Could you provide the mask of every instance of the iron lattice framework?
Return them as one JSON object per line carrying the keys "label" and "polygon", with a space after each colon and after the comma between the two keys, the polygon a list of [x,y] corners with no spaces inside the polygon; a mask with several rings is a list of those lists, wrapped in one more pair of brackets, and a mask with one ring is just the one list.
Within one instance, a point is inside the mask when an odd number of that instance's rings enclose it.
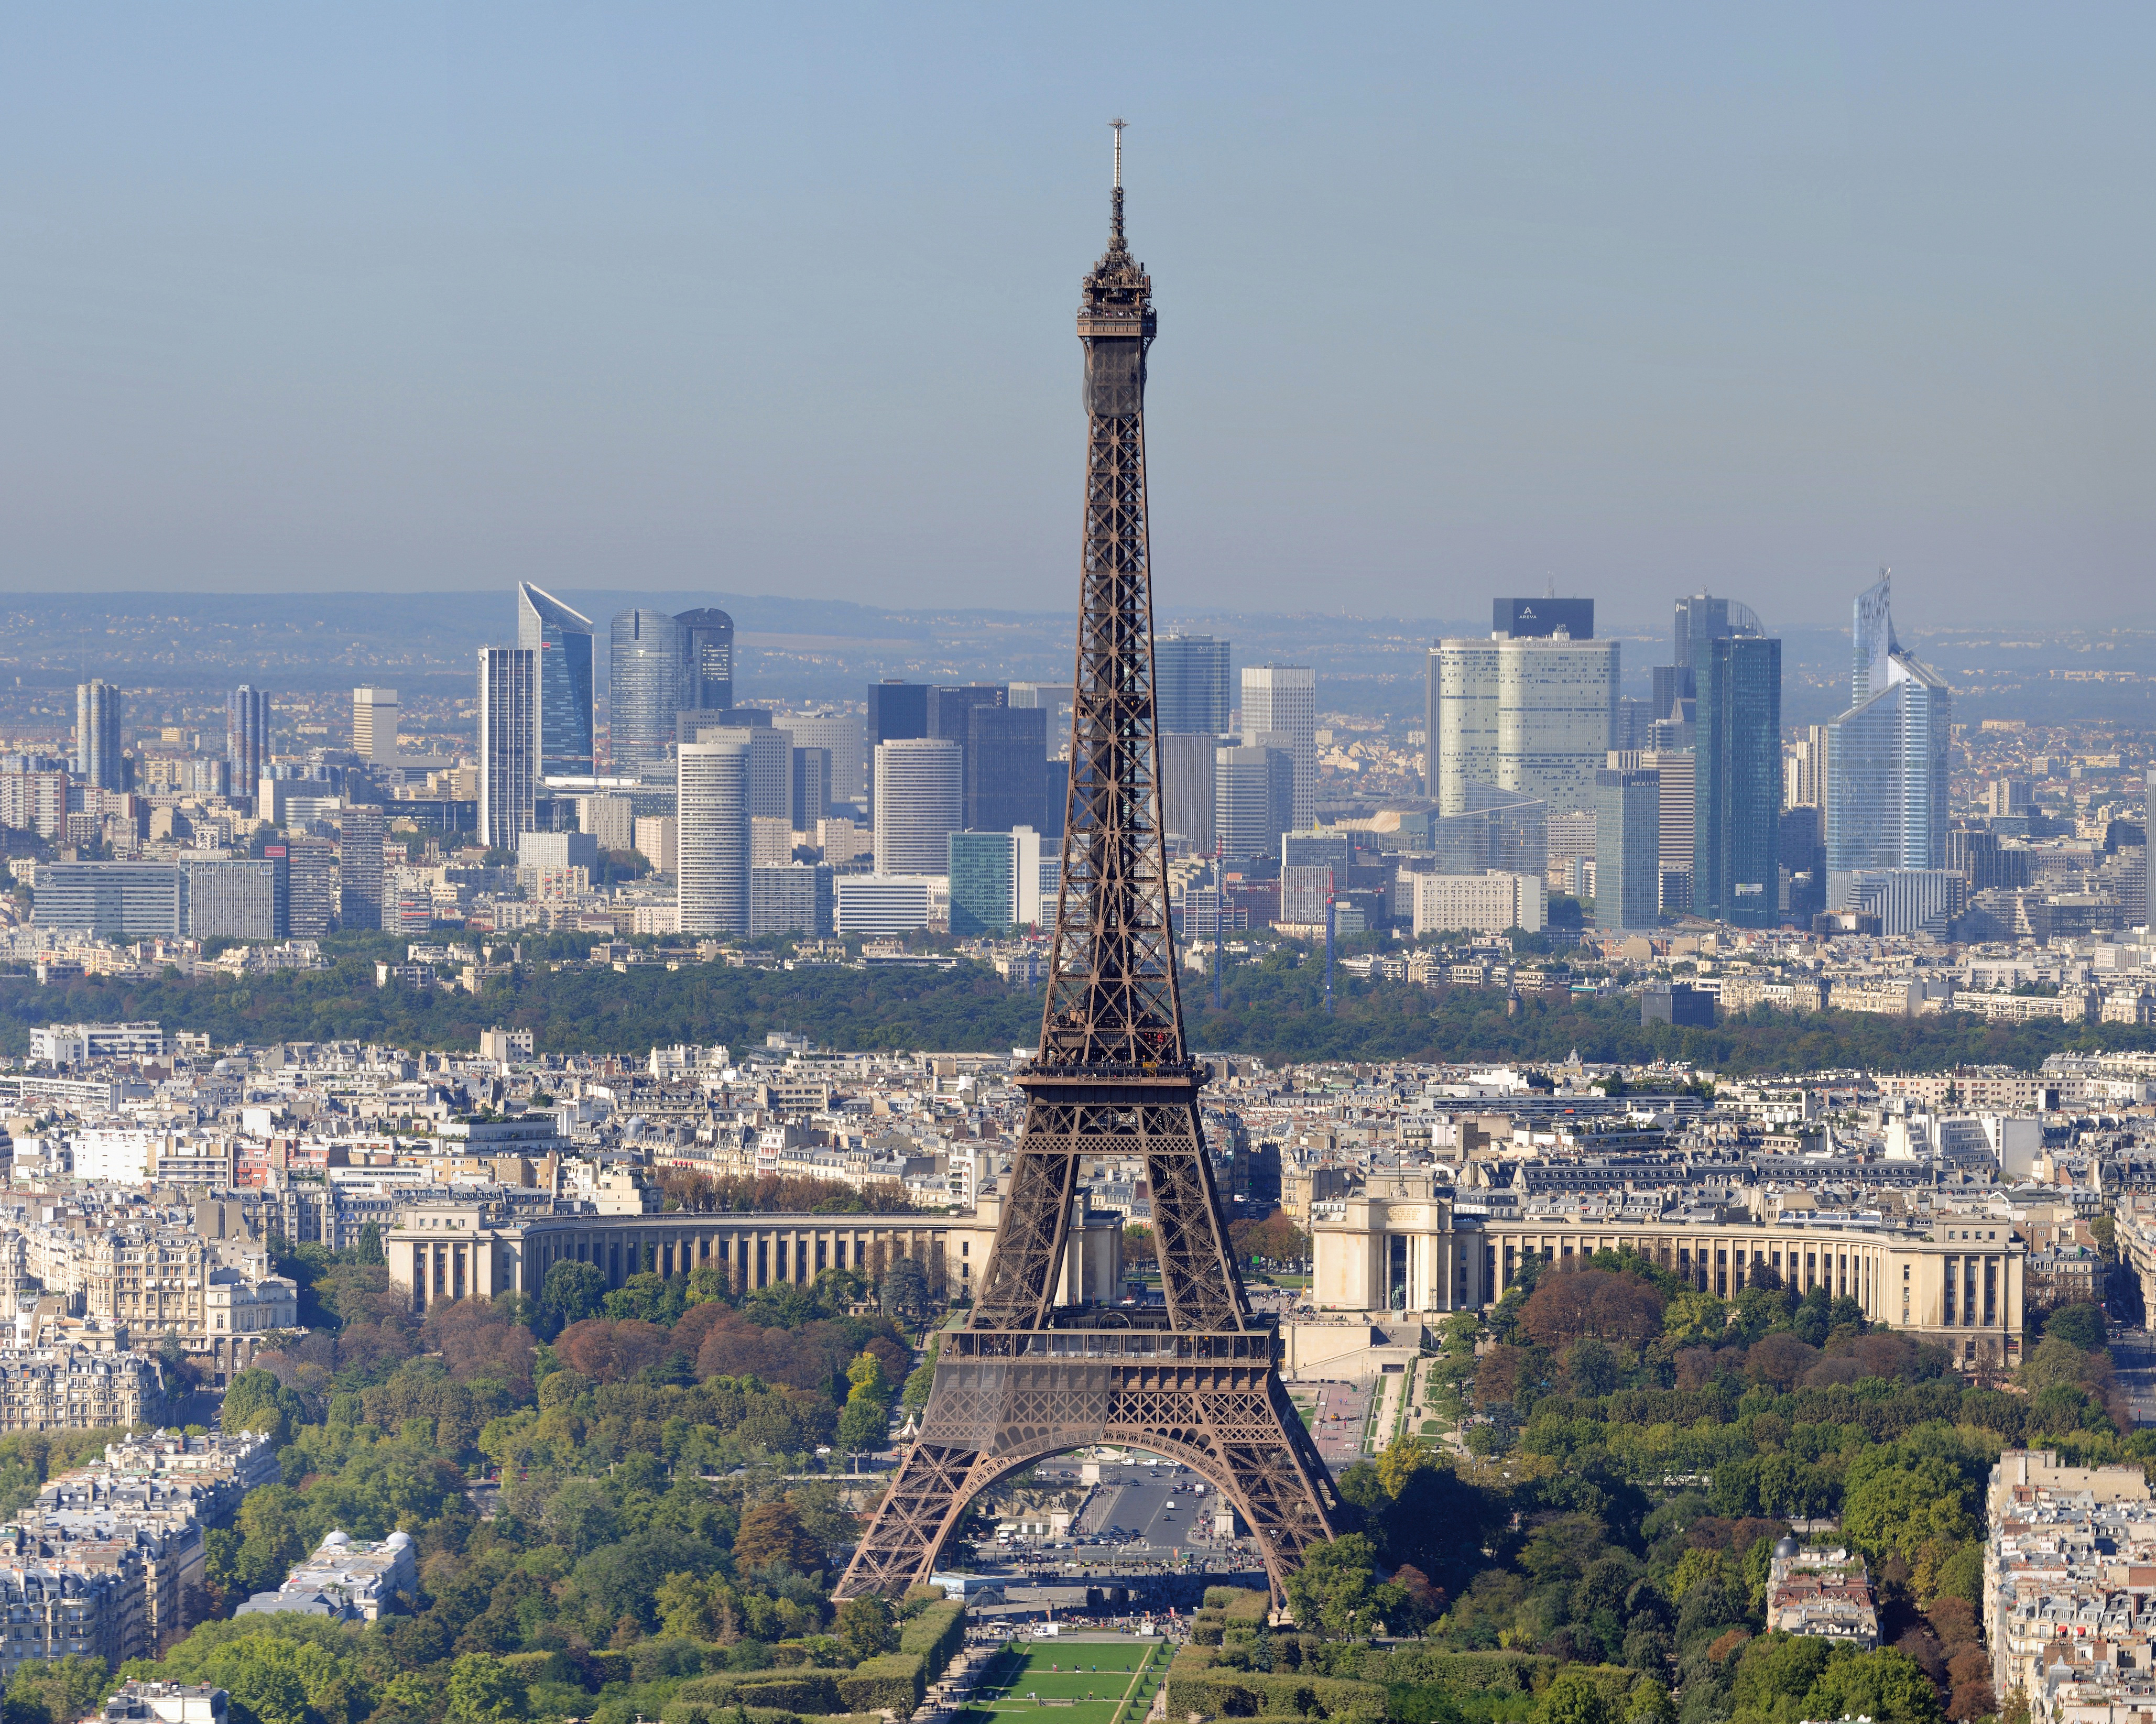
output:
{"label": "iron lattice framework", "polygon": [[[967,1329],[947,1338],[921,1428],[837,1590],[839,1596],[899,1593],[927,1577],[970,1501],[998,1480],[1046,1455],[1095,1442],[1125,1444],[1185,1462],[1214,1485],[1257,1536],[1276,1598],[1311,1541],[1331,1537],[1338,1499],[1276,1371],[1276,1334],[1254,1318],[1235,1263],[1202,1131],[1198,1098],[1205,1077],[1184,1046],[1160,818],[1142,414],[1147,353],[1157,329],[1149,279],[1124,242],[1119,128],[1110,246],[1085,280],[1077,331],[1084,345],[1089,428],[1081,607],[1073,698],[1070,778],[1057,913],[1039,1054],[1018,1078],[1029,1104],[994,1239]],[[1132,1314],[1075,1296],[1083,1278],[1062,1273],[1084,1161],[1139,1158],[1149,1183],[1166,1309]]]}

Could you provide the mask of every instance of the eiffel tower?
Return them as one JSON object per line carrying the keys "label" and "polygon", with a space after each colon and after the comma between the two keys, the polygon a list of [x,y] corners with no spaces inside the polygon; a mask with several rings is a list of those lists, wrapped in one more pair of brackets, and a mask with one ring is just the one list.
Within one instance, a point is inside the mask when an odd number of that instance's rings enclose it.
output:
{"label": "eiffel tower", "polygon": [[[896,1596],[928,1577],[971,1501],[998,1480],[1047,1455],[1100,1442],[1129,1446],[1183,1462],[1215,1487],[1257,1537],[1276,1602],[1308,1545],[1332,1536],[1340,1500],[1276,1371],[1276,1333],[1254,1315],[1236,1267],[1202,1130],[1198,1097],[1207,1077],[1185,1049],[1160,819],[1142,414],[1147,355],[1157,328],[1149,277],[1125,244],[1119,120],[1109,248],[1084,281],[1077,328],[1083,346],[1089,430],[1070,785],[1056,917],[1039,1054],[1015,1078],[1028,1105],[998,1225],[967,1326],[947,1337],[920,1429],[836,1593]],[[1060,1274],[1086,1162],[1142,1157],[1149,1187],[1165,1307],[1058,1304]]]}

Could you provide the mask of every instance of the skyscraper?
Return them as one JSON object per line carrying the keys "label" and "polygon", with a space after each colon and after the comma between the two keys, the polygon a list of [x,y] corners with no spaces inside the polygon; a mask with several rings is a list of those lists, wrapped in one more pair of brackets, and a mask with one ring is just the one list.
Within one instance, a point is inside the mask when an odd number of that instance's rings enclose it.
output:
{"label": "skyscraper", "polygon": [[1047,780],[1047,710],[1040,708],[1017,709],[983,704],[971,708],[968,745],[970,768],[965,787],[966,829],[977,832],[1007,832],[1021,825],[1039,832],[1045,824]]}
{"label": "skyscraper", "polygon": [[1706,640],[1763,636],[1763,629],[1750,608],[1735,600],[1702,593],[1678,597],[1673,606],[1672,654],[1670,664],[1652,667],[1651,718],[1666,722],[1678,700],[1692,700],[1697,695],[1695,659],[1697,645]]}
{"label": "skyscraper", "polygon": [[264,764],[270,757],[267,735],[269,712],[266,694],[244,684],[227,695],[227,760],[230,768],[234,796],[255,799]]}
{"label": "skyscraper", "polygon": [[1245,667],[1241,675],[1241,724],[1245,746],[1265,746],[1263,740],[1268,734],[1285,737],[1294,766],[1291,829],[1301,829],[1314,822],[1317,806],[1316,709],[1314,670],[1303,666],[1268,665]]}
{"label": "skyscraper", "polygon": [[1183,839],[1197,854],[1210,855],[1214,847],[1218,736],[1165,733],[1160,737],[1162,825],[1167,835]]}
{"label": "skyscraper", "polygon": [[866,777],[865,796],[872,821],[875,796],[875,775],[877,748],[884,742],[930,736],[929,717],[930,685],[891,678],[867,686],[864,731],[864,758]]}
{"label": "skyscraper", "polygon": [[685,933],[747,932],[749,926],[750,900],[752,754],[747,731],[732,731],[724,739],[682,743],[677,749],[677,821],[675,862],[679,929]]}
{"label": "skyscraper", "polygon": [[1827,730],[1824,726],[1807,726],[1804,736],[1792,743],[1784,762],[1784,807],[1822,807],[1826,787]]}
{"label": "skyscraper", "polygon": [[1176,631],[1158,639],[1155,643],[1156,698],[1160,735],[1184,734],[1216,736],[1228,730],[1234,696],[1230,675],[1230,643],[1207,635],[1188,635]]}
{"label": "skyscraper", "polygon": [[1900,646],[1893,629],[1888,578],[1883,576],[1854,602],[1852,706],[1828,725],[1825,837],[1828,910],[1849,909],[1856,901],[1858,875],[1884,870],[1941,869],[1945,862],[1952,693],[1941,675]]}
{"label": "skyscraper", "polygon": [[527,648],[496,646],[479,649],[478,834],[482,846],[513,850],[519,834],[533,829],[536,774],[536,652]]}
{"label": "skyscraper", "polygon": [[613,768],[616,773],[657,773],[664,770],[668,752],[675,741],[675,716],[685,704],[680,698],[684,652],[680,627],[674,618],[660,610],[638,608],[622,610],[612,618],[608,689],[609,736]]}
{"label": "skyscraper", "polygon": [[1548,597],[1539,598],[1494,598],[1492,634],[1515,639],[1548,639],[1562,634],[1573,640],[1590,640],[1594,635],[1594,600]]}
{"label": "skyscraper", "polygon": [[1020,827],[1009,831],[952,833],[949,839],[949,931],[958,937],[1021,931],[1041,923],[1040,835],[1030,828]]}
{"label": "skyscraper", "polygon": [[1772,926],[1779,915],[1780,723],[1780,640],[1723,636],[1695,642],[1693,660],[1697,700],[1692,908],[1698,915],[1741,926]]}
{"label": "skyscraper", "polygon": [[1281,835],[1293,828],[1295,769],[1292,754],[1286,749],[1260,746],[1225,746],[1216,749],[1214,833],[1217,852],[1229,867],[1240,867],[1253,858],[1276,854]]}
{"label": "skyscraper", "polygon": [[943,875],[948,869],[950,834],[963,828],[963,752],[956,741],[926,737],[889,741],[877,746],[875,773],[875,863],[878,875]]}
{"label": "skyscraper", "polygon": [[117,686],[98,679],[78,685],[74,772],[93,787],[116,791],[122,789],[124,768],[121,746],[122,693]]}
{"label": "skyscraper", "polygon": [[384,808],[377,805],[346,806],[339,817],[340,921],[346,929],[379,930],[383,926],[384,844],[387,825]]}
{"label": "skyscraper", "polygon": [[1660,775],[1656,772],[1604,768],[1595,773],[1595,921],[1604,931],[1646,930],[1658,926],[1660,897]]}
{"label": "skyscraper", "polygon": [[[829,757],[829,801],[839,804],[861,802],[866,792],[863,752],[863,726],[860,716],[849,713],[776,714],[773,724],[788,733],[795,749],[815,748],[828,751]],[[805,821],[816,816],[805,812],[800,817]]]}
{"label": "skyscraper", "polygon": [[378,687],[359,687],[353,689],[353,751],[363,763],[382,767],[396,767],[401,758],[398,738],[400,706],[398,690]]}
{"label": "skyscraper", "polygon": [[1456,638],[1442,640],[1428,654],[1425,731],[1431,755],[1427,785],[1444,816],[1463,814],[1476,804],[1471,786],[1495,787],[1543,799],[1553,814],[1583,810],[1592,805],[1595,779],[1613,743],[1620,670],[1619,644],[1558,634],[1482,639]]}
{"label": "skyscraper", "polygon": [[680,613],[674,619],[680,632],[677,637],[681,654],[679,704],[681,707],[723,710],[735,704],[734,624],[729,614],[720,609],[706,608]]}
{"label": "skyscraper", "polygon": [[590,620],[528,582],[517,587],[518,646],[534,654],[537,777],[589,776],[593,771],[594,702],[593,626]]}

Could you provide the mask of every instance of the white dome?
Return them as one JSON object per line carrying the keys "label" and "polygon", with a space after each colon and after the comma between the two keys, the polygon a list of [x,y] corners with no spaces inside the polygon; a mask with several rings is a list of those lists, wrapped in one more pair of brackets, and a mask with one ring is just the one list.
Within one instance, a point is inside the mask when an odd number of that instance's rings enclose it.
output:
{"label": "white dome", "polygon": [[323,1540],[324,1547],[347,1545],[350,1542],[348,1536],[341,1530],[334,1530]]}
{"label": "white dome", "polygon": [[393,1532],[385,1542],[384,1547],[390,1550],[401,1550],[409,1547],[413,1542],[408,1533],[400,1529]]}

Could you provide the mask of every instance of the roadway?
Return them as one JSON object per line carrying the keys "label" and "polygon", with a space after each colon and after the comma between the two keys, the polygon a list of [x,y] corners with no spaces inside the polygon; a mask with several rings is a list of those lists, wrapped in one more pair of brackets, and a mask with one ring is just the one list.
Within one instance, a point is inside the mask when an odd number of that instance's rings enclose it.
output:
{"label": "roadway", "polygon": [[[1226,1556],[1236,1547],[1235,1540],[1214,1537],[1211,1520],[1220,1501],[1219,1493],[1187,1468],[1164,1461],[1152,1466],[1132,1463],[1101,1465],[1100,1483],[1067,1549],[1050,1540],[1022,1547],[998,1547],[998,1553],[1021,1548],[1026,1558],[1089,1565],[1168,1562],[1178,1553]],[[1067,1457],[1044,1463],[1038,1470],[1043,1483],[1081,1489],[1078,1462]]]}
{"label": "roadway", "polygon": [[2118,1382],[2128,1398],[2134,1423],[2138,1425],[2156,1424],[2156,1337],[2139,1328],[2114,1327],[2109,1342]]}

